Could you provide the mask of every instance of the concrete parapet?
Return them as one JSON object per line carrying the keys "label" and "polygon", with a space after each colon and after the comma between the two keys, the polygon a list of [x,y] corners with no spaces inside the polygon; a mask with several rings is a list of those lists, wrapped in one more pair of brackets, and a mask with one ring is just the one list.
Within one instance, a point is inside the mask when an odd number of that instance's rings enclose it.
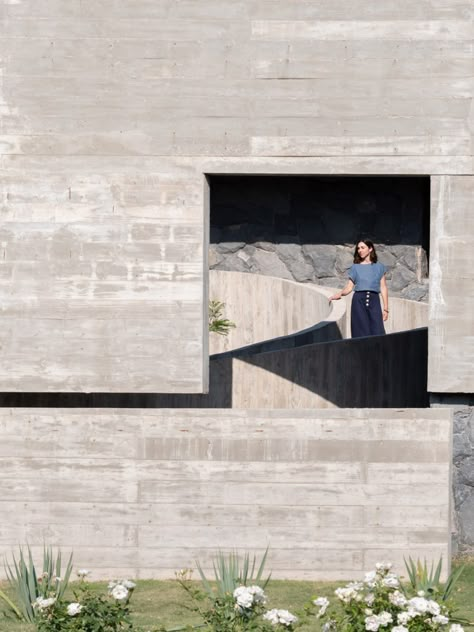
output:
{"label": "concrete parapet", "polygon": [[342,579],[359,577],[378,560],[390,559],[403,571],[403,556],[450,560],[451,413],[447,410],[248,410],[4,409],[0,411],[1,445],[2,511],[16,518],[2,527],[0,554],[6,554],[27,541],[39,555],[45,541],[74,552],[75,564],[93,570],[93,577],[172,577],[176,569],[193,566],[197,557],[207,569],[216,549],[260,552],[270,546],[268,566],[275,578]]}

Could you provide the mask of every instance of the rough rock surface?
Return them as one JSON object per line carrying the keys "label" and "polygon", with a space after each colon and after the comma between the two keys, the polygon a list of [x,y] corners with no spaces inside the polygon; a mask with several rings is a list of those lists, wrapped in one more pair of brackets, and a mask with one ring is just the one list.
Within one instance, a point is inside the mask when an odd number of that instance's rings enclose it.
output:
{"label": "rough rock surface", "polygon": [[379,260],[386,265],[388,286],[391,294],[413,300],[428,301],[428,272],[426,222],[427,205],[426,182],[422,179],[373,178],[270,178],[223,177],[213,181],[211,189],[211,227],[210,268],[251,272],[334,287],[343,287],[347,280],[347,271],[353,260],[354,244],[362,234],[376,242]]}
{"label": "rough rock surface", "polygon": [[453,480],[455,535],[455,542],[458,552],[473,554],[474,550],[474,405],[454,408],[453,458]]}

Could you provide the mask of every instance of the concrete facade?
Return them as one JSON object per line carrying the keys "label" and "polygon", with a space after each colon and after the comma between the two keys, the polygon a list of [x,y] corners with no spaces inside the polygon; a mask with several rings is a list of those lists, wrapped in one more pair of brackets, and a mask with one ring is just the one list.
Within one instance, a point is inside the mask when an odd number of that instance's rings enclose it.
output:
{"label": "concrete facade", "polygon": [[217,549],[261,552],[270,545],[268,567],[274,578],[355,579],[381,559],[389,559],[403,572],[403,557],[450,560],[451,413],[447,410],[266,410],[77,410],[18,409],[0,410],[2,498],[2,514],[16,517],[11,521],[3,521],[0,531],[0,554],[9,554],[21,542],[28,542],[39,554],[44,542],[53,542],[65,552],[73,548],[76,568],[92,569],[94,579],[117,577],[173,577],[178,568],[192,567],[198,558],[207,569]]}
{"label": "concrete facade", "polygon": [[[449,201],[450,226],[432,222],[432,266],[439,268],[431,282],[433,328],[430,332],[430,350],[463,358],[446,382],[444,365],[430,358],[430,383],[432,390],[472,392],[472,322],[467,319],[460,334],[457,319],[460,297],[473,296],[470,202],[472,195],[472,5],[466,1],[428,0],[422,3],[357,0],[351,3],[330,1],[293,3],[282,0],[129,1],[106,6],[102,3],[18,0],[1,4],[1,150],[2,218],[0,273],[1,391],[52,392],[201,392],[207,389],[206,187],[204,174],[276,174],[437,175],[463,193]],[[450,270],[452,252],[443,247],[451,238],[458,240],[456,264],[466,270],[461,290]],[[433,185],[445,201],[447,188]]]}

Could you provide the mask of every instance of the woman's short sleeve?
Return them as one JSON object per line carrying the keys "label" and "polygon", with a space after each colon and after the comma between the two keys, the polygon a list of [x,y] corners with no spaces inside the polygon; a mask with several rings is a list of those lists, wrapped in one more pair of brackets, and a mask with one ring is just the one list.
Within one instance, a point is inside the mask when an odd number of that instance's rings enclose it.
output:
{"label": "woman's short sleeve", "polygon": [[357,280],[357,270],[354,264],[352,264],[348,272],[348,276],[351,281],[355,284],[356,284]]}

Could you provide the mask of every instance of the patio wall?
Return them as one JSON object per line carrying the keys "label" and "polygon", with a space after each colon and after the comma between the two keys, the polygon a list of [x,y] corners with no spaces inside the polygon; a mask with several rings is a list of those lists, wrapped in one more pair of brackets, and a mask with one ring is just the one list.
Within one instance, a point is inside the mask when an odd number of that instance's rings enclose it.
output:
{"label": "patio wall", "polygon": [[93,571],[92,577],[172,577],[177,569],[193,566],[196,557],[208,568],[210,558],[218,549],[261,552],[270,545],[268,567],[276,578],[355,578],[380,559],[391,559],[401,571],[404,556],[450,560],[451,414],[448,410],[242,410],[130,410],[4,409],[0,412],[2,500],[0,504],[2,515],[14,516],[0,526],[0,552],[1,556],[28,542],[39,555],[44,541],[61,547],[64,552],[73,550],[76,568],[84,567]]}

